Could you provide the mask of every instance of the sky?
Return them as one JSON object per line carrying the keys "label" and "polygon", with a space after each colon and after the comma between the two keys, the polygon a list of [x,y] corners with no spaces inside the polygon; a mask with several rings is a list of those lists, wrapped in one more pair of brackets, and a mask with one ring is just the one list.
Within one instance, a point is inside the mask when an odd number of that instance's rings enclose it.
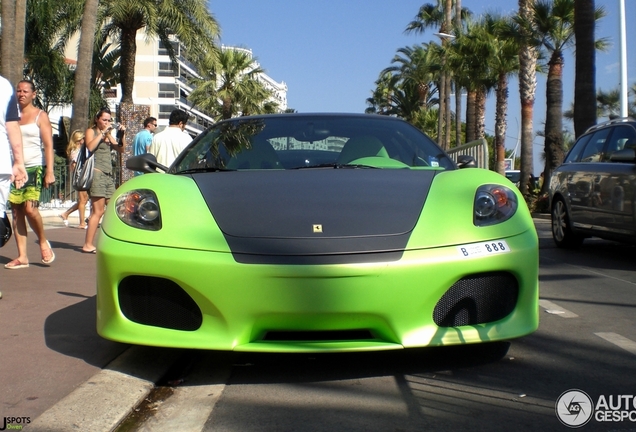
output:
{"label": "sky", "polygon": [[[436,0],[319,0],[309,1],[287,0],[208,0],[209,7],[221,28],[220,42],[225,45],[251,49],[254,57],[271,78],[288,86],[288,107],[300,112],[363,112],[367,108],[366,99],[370,96],[380,72],[389,66],[398,49],[438,39],[431,28],[422,34],[405,34],[405,28],[416,16],[420,6]],[[596,52],[596,66],[597,90],[607,91],[620,88],[620,37],[619,0],[596,0],[596,6],[605,8],[606,15],[598,24],[595,36],[609,39],[610,47],[606,52]],[[625,0],[627,43],[627,65],[629,86],[636,82],[636,0]],[[520,107],[517,78],[511,78],[506,143],[507,149],[515,149],[519,140]],[[510,15],[517,11],[517,0],[462,0],[462,6],[471,10],[475,16],[488,12]],[[575,64],[572,52],[568,52],[565,59],[564,74],[564,109],[568,109],[573,101]],[[539,74],[535,105],[534,122],[535,131],[541,130],[545,119],[545,74]],[[542,171],[543,138],[536,136],[533,142],[535,175]],[[495,105],[494,94],[489,96],[486,111],[486,132],[494,135],[494,117]],[[563,125],[573,132],[573,127],[567,120]]]}

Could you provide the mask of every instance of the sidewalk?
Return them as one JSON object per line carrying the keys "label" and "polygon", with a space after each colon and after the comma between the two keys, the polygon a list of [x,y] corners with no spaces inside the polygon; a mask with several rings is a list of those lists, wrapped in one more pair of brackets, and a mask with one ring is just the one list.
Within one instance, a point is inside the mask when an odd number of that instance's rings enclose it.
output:
{"label": "sidewalk", "polygon": [[[80,253],[86,230],[66,228],[58,215],[63,209],[43,210],[42,214],[48,239],[56,256],[55,262],[50,266],[42,264],[38,245],[32,231],[28,236],[28,253],[30,268],[7,270],[3,266],[17,256],[16,244],[13,239],[0,250],[0,290],[4,296],[0,300],[0,344],[2,348],[2,359],[0,363],[0,381],[3,385],[0,391],[0,419],[6,417],[28,417],[33,420],[99,371],[129,347],[125,345],[107,341],[98,336],[95,329],[95,301],[96,255]],[[78,226],[78,218],[75,214],[70,220],[70,226]]]}

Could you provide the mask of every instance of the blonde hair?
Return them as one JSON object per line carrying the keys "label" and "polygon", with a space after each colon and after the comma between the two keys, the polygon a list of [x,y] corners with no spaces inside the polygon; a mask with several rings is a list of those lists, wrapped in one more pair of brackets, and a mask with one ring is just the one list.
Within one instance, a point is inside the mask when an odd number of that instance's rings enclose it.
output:
{"label": "blonde hair", "polygon": [[67,157],[70,158],[73,151],[78,147],[80,142],[85,136],[84,132],[78,129],[73,131],[70,137],[66,150]]}

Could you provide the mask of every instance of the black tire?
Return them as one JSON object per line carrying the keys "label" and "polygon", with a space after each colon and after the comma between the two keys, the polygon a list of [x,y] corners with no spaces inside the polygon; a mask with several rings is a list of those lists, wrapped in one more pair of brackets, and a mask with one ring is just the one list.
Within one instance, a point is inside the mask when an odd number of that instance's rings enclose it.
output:
{"label": "black tire", "polygon": [[573,232],[567,207],[562,198],[557,198],[553,204],[551,214],[551,228],[553,239],[557,247],[570,249],[577,248],[581,245],[584,239],[582,235]]}

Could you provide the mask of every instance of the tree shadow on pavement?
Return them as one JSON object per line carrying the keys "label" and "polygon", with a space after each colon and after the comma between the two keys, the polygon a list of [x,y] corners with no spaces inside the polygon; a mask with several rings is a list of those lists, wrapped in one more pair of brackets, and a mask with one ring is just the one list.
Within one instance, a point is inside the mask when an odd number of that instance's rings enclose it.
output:
{"label": "tree shadow on pavement", "polygon": [[92,366],[103,367],[127,349],[129,345],[106,340],[99,336],[96,330],[95,318],[96,310],[96,296],[86,298],[85,296],[67,292],[57,292],[60,294],[85,298],[85,300],[54,312],[46,318],[44,325],[45,342],[48,348],[65,355],[81,359]]}

